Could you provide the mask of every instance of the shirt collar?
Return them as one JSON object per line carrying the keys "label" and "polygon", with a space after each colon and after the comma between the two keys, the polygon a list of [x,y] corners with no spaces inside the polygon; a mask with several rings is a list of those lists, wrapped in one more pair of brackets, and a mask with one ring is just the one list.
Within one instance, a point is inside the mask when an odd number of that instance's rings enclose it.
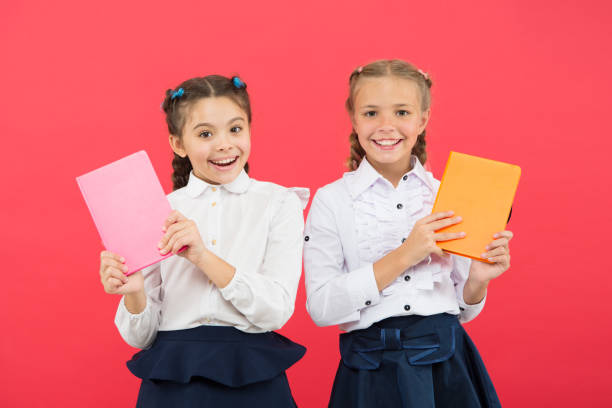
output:
{"label": "shirt collar", "polygon": [[[384,177],[378,173],[365,157],[364,157],[359,166],[353,173],[351,183],[349,183],[349,191],[353,199],[354,199],[370,187],[379,179],[384,179]],[[431,183],[430,177],[427,176],[427,172],[421,164],[416,156],[412,155],[411,160],[412,168],[409,172],[405,173],[403,177],[410,176],[411,174],[417,177],[433,192],[435,191]]]}
{"label": "shirt collar", "polygon": [[[187,194],[191,197],[194,198],[204,193],[208,187],[216,187],[216,186],[208,183],[194,175],[193,171],[191,171],[186,189]],[[231,182],[220,186],[230,192],[238,194],[241,194],[247,191],[250,184],[250,178],[243,168],[238,177]]]}
{"label": "shirt collar", "polygon": [[348,185],[349,191],[353,199],[354,199],[366,190],[378,180],[378,178],[383,178],[364,157],[356,170],[351,174],[351,181]]}
{"label": "shirt collar", "polygon": [[433,193],[436,194],[436,190],[432,183],[432,178],[431,173],[426,170],[423,166],[420,161],[414,154],[411,158],[412,162],[412,170],[405,175],[413,174],[422,181],[425,186]]}

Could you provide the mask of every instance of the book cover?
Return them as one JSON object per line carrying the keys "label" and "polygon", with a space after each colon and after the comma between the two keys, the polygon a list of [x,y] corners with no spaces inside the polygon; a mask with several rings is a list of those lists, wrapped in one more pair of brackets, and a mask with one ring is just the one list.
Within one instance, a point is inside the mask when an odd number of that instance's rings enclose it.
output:
{"label": "book cover", "polygon": [[447,252],[472,258],[480,261],[489,262],[479,256],[486,251],[486,247],[493,239],[495,233],[505,230],[521,174],[521,168],[515,165],[455,152],[451,152],[444,172],[432,212],[452,211],[463,219],[461,223],[442,229],[436,232],[466,232],[465,238],[448,241],[441,241],[437,243],[440,248]]}
{"label": "book cover", "polygon": [[144,150],[133,154],[76,178],[79,187],[104,245],[106,249],[124,257],[129,275],[172,255],[168,254],[164,256],[160,254],[157,245],[163,235],[162,226],[172,210],[147,154]]}

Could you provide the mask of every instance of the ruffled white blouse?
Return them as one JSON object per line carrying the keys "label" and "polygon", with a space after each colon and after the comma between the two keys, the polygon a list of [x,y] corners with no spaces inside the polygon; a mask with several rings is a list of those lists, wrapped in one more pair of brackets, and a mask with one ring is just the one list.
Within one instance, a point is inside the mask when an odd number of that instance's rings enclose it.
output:
{"label": "ruffled white blouse", "polygon": [[440,183],[423,168],[417,158],[412,156],[413,169],[404,175],[396,188],[382,176],[364,159],[356,171],[347,173],[340,179],[318,190],[313,200],[305,229],[304,261],[307,295],[307,308],[315,323],[322,326],[339,324],[342,330],[349,331],[368,327],[373,323],[392,316],[449,313],[459,315],[462,322],[470,321],[482,310],[485,300],[475,305],[467,305],[463,298],[463,289],[469,275],[470,259],[454,255],[443,257],[433,255],[426,260],[406,270],[379,293],[374,276],[373,264],[400,245],[410,233],[416,221],[430,214]]}

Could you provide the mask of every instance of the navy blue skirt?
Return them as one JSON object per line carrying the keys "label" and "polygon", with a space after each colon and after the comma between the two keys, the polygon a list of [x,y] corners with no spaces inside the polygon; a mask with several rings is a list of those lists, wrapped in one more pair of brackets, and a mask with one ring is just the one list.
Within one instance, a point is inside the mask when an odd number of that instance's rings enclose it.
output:
{"label": "navy blue skirt", "polygon": [[383,320],[366,329],[340,334],[340,347],[341,359],[335,379],[329,404],[333,408],[413,407],[418,408],[441,407],[501,407],[500,403],[484,364],[475,346],[459,322],[457,316],[446,314],[429,316],[411,316],[395,317]]}
{"label": "navy blue skirt", "polygon": [[295,407],[295,403],[284,371],[304,356],[305,348],[274,332],[252,334],[243,332],[233,327],[217,326],[202,326],[191,329],[159,332],[151,348],[137,352],[127,364],[129,370],[142,380],[136,407],[235,407],[256,406]]}

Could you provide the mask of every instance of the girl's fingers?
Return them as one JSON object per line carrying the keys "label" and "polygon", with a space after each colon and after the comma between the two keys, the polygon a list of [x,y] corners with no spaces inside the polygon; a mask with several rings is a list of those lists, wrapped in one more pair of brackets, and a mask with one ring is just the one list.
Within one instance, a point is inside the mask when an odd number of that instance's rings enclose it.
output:
{"label": "girl's fingers", "polygon": [[160,253],[165,254],[171,251],[177,241],[184,237],[187,232],[188,234],[188,231],[183,230],[173,234],[171,238],[167,244],[162,250]]}
{"label": "girl's fingers", "polygon": [[[160,248],[159,250],[162,255],[166,254],[172,247],[173,244],[176,239],[178,234],[181,234],[182,231],[179,229],[175,229],[172,231],[168,230],[168,232],[160,242]],[[176,224],[171,227],[172,228],[174,228]]]}
{"label": "girl's fingers", "polygon": [[502,231],[497,233],[492,237],[497,238],[506,238],[509,242],[513,237],[513,233],[510,231]]}
{"label": "girl's fingers", "polygon": [[488,246],[487,244],[486,250],[490,250],[494,248],[502,246],[506,248],[508,248],[509,241],[508,238],[501,238],[491,242]]}
{"label": "girl's fingers", "polygon": [[191,231],[187,229],[183,229],[183,230],[177,232],[172,235],[172,236],[165,246],[161,249],[160,253],[164,255],[173,249],[177,241],[190,234]]}
{"label": "girl's fingers", "polygon": [[466,236],[465,232],[458,232],[454,233],[437,233],[433,235],[433,239],[437,242],[438,241],[445,241],[463,238]]}
{"label": "girl's fingers", "polygon": [[106,271],[105,278],[106,280],[113,279],[111,278],[117,279],[123,283],[127,283],[128,279],[126,275],[121,271],[113,267],[109,267]]}
{"label": "girl's fingers", "polygon": [[101,260],[110,259],[114,260],[118,262],[124,263],[125,261],[125,259],[121,256],[112,252],[108,251],[102,251],[100,255],[101,255]]}
{"label": "girl's fingers", "polygon": [[116,291],[123,286],[123,285],[122,281],[112,277],[107,280],[107,292],[114,292]]}
{"label": "girl's fingers", "polygon": [[509,256],[507,255],[502,255],[498,256],[493,256],[495,257],[485,258],[491,262],[503,264],[509,264]]}
{"label": "girl's fingers", "polygon": [[504,256],[508,254],[507,250],[504,246],[500,246],[486,252],[481,255],[482,258],[489,258],[499,256]]}
{"label": "girl's fingers", "polygon": [[185,218],[179,211],[175,210],[174,211],[173,210],[167,219],[166,219],[162,228],[165,231],[173,224],[180,221],[184,220]]}
{"label": "girl's fingers", "polygon": [[101,268],[104,270],[111,267],[121,271],[126,272],[128,271],[128,267],[125,264],[118,261],[107,258],[107,259],[103,260],[102,263],[104,267],[105,268]]}
{"label": "girl's fingers", "polygon": [[177,239],[174,243],[171,250],[173,254],[177,254],[180,249],[185,246],[188,245],[191,240],[189,234],[187,233],[182,236],[177,238]]}
{"label": "girl's fingers", "polygon": [[428,224],[428,227],[432,229],[433,231],[437,231],[446,227],[460,223],[463,219],[459,216],[455,217],[442,219],[440,220],[434,221]]}
{"label": "girl's fingers", "polygon": [[186,222],[181,221],[171,225],[167,230],[167,231],[162,238],[157,246],[161,249],[168,249],[169,242],[174,235],[178,232],[182,230],[187,226]]}
{"label": "girl's fingers", "polygon": [[422,218],[418,222],[422,224],[428,224],[435,221],[446,218],[450,217],[454,214],[451,210],[447,212],[438,212],[434,213]]}

